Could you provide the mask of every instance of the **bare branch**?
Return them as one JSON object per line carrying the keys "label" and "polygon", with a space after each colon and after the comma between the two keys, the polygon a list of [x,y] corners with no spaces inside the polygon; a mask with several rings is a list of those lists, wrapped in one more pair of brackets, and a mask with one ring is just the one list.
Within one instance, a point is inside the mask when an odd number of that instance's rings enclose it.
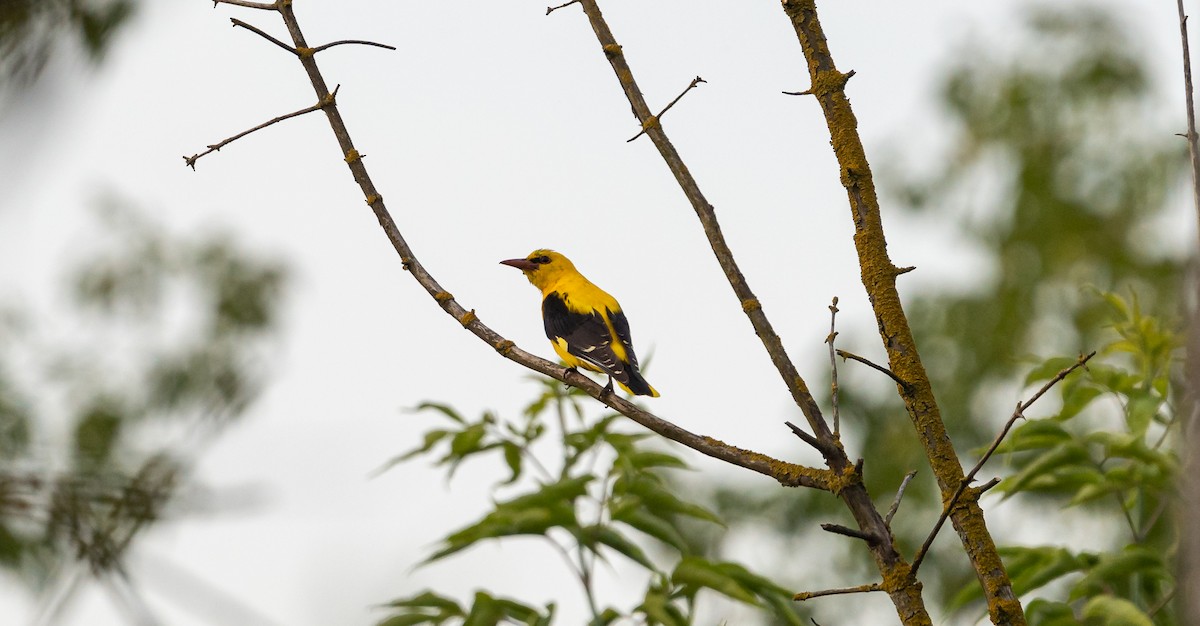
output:
{"label": "bare branch", "polygon": [[822,523],[821,528],[826,531],[832,533],[859,539],[865,541],[869,544],[874,545],[881,543],[882,539],[871,533],[847,527],[842,525],[827,523]]}
{"label": "bare branch", "polygon": [[837,307],[838,299],[835,295],[829,308],[831,314],[830,331],[825,341],[828,345],[831,368],[831,400],[833,415],[833,434],[835,438],[840,436],[840,421],[838,376],[835,349],[835,340],[837,333],[835,329],[836,315],[839,311]]}
{"label": "bare branch", "polygon": [[292,54],[298,55],[297,49],[290,46],[277,39],[258,28],[254,26],[236,18],[230,18],[232,23],[236,27],[241,27],[257,34],[285,50]]}
{"label": "bare branch", "polygon": [[550,15],[551,13],[555,11],[580,2],[582,0],[570,0],[570,1],[560,5],[551,7],[547,6],[546,15]]}
{"label": "bare branch", "polygon": [[885,523],[889,529],[892,520],[898,509],[906,489],[911,481],[917,473],[917,470],[912,470],[906,475],[898,489],[895,497],[885,517]]}
{"label": "bare branch", "polygon": [[1187,139],[1192,170],[1192,187],[1193,203],[1198,215],[1200,215],[1200,145],[1195,122],[1196,118],[1194,100],[1194,89],[1191,72],[1189,42],[1187,31],[1187,21],[1188,17],[1185,13],[1183,0],[1177,0],[1182,47],[1187,120]]}
{"label": "bare branch", "polygon": [[874,363],[865,358],[841,349],[835,352],[844,359],[854,360],[859,362],[885,374],[891,378],[899,385],[903,387],[909,386],[893,372],[889,369]]}
{"label": "bare branch", "polygon": [[809,592],[800,592],[794,595],[793,601],[805,601],[813,598],[825,596],[885,591],[879,582],[852,587],[828,589],[819,591]]}
{"label": "bare branch", "polygon": [[661,123],[661,120],[665,113],[684,97],[684,95],[699,84],[708,82],[697,75],[684,90],[673,100],[657,114],[643,121],[643,128],[634,136],[626,141],[627,143],[632,142],[644,134],[650,128],[656,126]]}
{"label": "bare branch", "polygon": [[[1060,382],[1074,370],[1084,366],[1097,353],[1093,351],[1085,355],[1080,355],[1076,362],[1070,366],[1061,370],[1026,401],[1018,403],[1013,413],[982,457],[963,478],[950,499],[946,503],[939,518],[914,557],[910,575],[914,579],[919,568],[938,533],[968,487],[974,480],[980,470],[998,448],[1017,420],[1024,418],[1023,412],[1055,385]],[[998,484],[999,480],[995,479],[979,489],[978,494]]]}
{"label": "bare branch", "polygon": [[207,150],[189,157],[184,156],[185,164],[195,170],[195,164],[198,159],[223,147],[247,135],[282,121],[305,114],[320,110],[333,104],[339,86],[329,95],[328,99],[306,108],[274,118],[254,127],[214,144],[207,146]]}
{"label": "bare branch", "polygon": [[372,46],[386,49],[394,51],[398,48],[394,46],[365,40],[341,40],[322,45],[312,49],[309,53],[313,54],[340,45],[351,45],[349,44]]}
{"label": "bare branch", "polygon": [[226,4],[263,10],[278,11],[278,3],[271,3],[255,2],[247,0],[213,0],[214,9],[219,4]]}

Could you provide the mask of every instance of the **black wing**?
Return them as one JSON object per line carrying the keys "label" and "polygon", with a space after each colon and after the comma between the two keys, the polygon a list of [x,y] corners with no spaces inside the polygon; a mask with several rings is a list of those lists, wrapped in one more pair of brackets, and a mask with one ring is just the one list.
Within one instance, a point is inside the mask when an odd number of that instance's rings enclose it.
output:
{"label": "black wing", "polygon": [[[622,382],[626,382],[628,378],[627,368],[618,358],[612,347],[613,339],[603,318],[599,313],[581,313],[570,311],[559,293],[553,292],[545,297],[542,305],[545,331],[547,336],[552,342],[560,338],[565,340],[569,354],[595,366],[599,370]],[[626,337],[628,334],[628,324],[621,315]]]}
{"label": "black wing", "polygon": [[636,355],[634,353],[629,324],[625,315],[619,310],[615,312],[610,310],[609,315],[618,340],[622,343],[630,364],[636,369],[638,364]]}

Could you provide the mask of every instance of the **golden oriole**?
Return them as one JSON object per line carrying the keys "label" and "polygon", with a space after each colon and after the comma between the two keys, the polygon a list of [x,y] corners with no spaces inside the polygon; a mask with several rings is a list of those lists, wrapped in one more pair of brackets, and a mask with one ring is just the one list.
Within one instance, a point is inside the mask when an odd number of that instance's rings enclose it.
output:
{"label": "golden oriole", "polygon": [[505,260],[500,263],[517,268],[542,292],[542,311],[545,331],[556,352],[570,368],[581,367],[610,376],[607,389],[611,390],[613,379],[630,394],[658,397],[659,393],[640,375],[631,339],[629,324],[617,301],[578,272],[570,260],[553,250],[539,249],[529,254],[526,258]]}

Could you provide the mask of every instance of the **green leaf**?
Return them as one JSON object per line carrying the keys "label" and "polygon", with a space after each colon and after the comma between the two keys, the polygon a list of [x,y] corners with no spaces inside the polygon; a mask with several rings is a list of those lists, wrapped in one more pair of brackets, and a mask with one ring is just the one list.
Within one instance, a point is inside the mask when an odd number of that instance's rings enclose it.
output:
{"label": "green leaf", "polygon": [[575,514],[574,500],[586,493],[586,485],[594,477],[584,476],[544,485],[536,492],[496,504],[494,509],[477,522],[452,533],[443,540],[444,546],[425,560],[423,564],[439,560],[469,547],[482,540],[519,535],[544,535],[549,528],[560,527],[575,528],[578,524]]}
{"label": "green leaf", "polygon": [[698,588],[706,588],[711,589],[729,597],[747,604],[758,605],[758,601],[755,595],[744,587],[740,580],[727,569],[698,556],[685,556],[680,562],[672,573],[671,580],[674,584],[683,586],[692,596]]}
{"label": "green leaf", "polygon": [[654,515],[641,507],[641,500],[635,497],[622,499],[615,509],[611,510],[612,519],[617,522],[623,523],[674,548],[682,553],[689,552],[686,540],[675,525],[670,521]]}
{"label": "green leaf", "polygon": [[1126,421],[1130,431],[1140,439],[1144,438],[1150,425],[1158,413],[1163,401],[1162,397],[1142,391],[1132,395],[1126,404]]}
{"label": "green leaf", "polygon": [[1058,445],[1035,457],[1016,474],[1005,479],[999,486],[1000,491],[1010,494],[1025,491],[1073,491],[1085,484],[1102,482],[1103,477],[1095,467],[1083,445],[1073,440]]}
{"label": "green leaf", "polygon": [[486,426],[482,421],[471,425],[465,429],[455,434],[451,441],[450,451],[450,455],[455,458],[462,458],[480,450],[480,444],[486,434]]}
{"label": "green leaf", "polygon": [[1101,594],[1112,588],[1125,586],[1131,578],[1138,576],[1148,579],[1171,580],[1171,574],[1163,553],[1153,548],[1132,544],[1124,547],[1120,552],[1100,554],[1096,562],[1073,587],[1070,594],[1070,599],[1075,600]]}
{"label": "green leaf", "polygon": [[1031,547],[1015,546],[999,549],[1006,567],[1012,577],[1013,591],[1019,596],[1038,589],[1066,575],[1080,571],[1087,565],[1066,548],[1050,546]]}
{"label": "green leaf", "polygon": [[504,617],[504,611],[492,596],[484,592],[476,592],[474,602],[462,626],[497,626]]}
{"label": "green leaf", "polygon": [[644,451],[637,450],[625,456],[635,468],[641,470],[661,467],[683,469],[689,469],[689,466],[679,457],[666,452]]}
{"label": "green leaf", "polygon": [[645,474],[636,474],[623,477],[614,482],[613,493],[619,495],[628,493],[639,497],[648,511],[661,517],[667,514],[679,514],[710,522],[723,526],[723,521],[714,513],[699,505],[682,500],[667,490],[661,482]]}
{"label": "green leaf", "polygon": [[502,443],[505,461],[510,470],[511,476],[502,484],[510,484],[515,482],[521,476],[522,470],[522,451],[520,447],[511,442],[506,441]]}
{"label": "green leaf", "polygon": [[666,589],[660,584],[655,584],[648,589],[643,601],[634,611],[646,615],[646,626],[690,626],[690,622],[680,609],[671,600]]}
{"label": "green leaf", "polygon": [[1001,452],[1017,452],[1050,448],[1070,441],[1074,437],[1065,430],[1061,424],[1051,419],[1039,419],[1028,421],[1014,428],[1005,442],[997,450]]}
{"label": "green leaf", "polygon": [[583,528],[581,533],[589,539],[588,544],[593,545],[597,543],[607,546],[620,553],[651,571],[657,571],[657,567],[639,546],[611,527],[598,525]]}
{"label": "green leaf", "polygon": [[1066,421],[1076,416],[1094,400],[1103,394],[1103,390],[1089,384],[1074,382],[1081,379],[1072,377],[1063,383],[1064,387],[1062,394],[1062,406],[1058,414],[1053,418],[1059,421]]}
{"label": "green leaf", "polygon": [[1125,599],[1106,595],[1101,595],[1092,598],[1085,603],[1082,613],[1085,626],[1154,626],[1153,620],[1133,603]]}
{"label": "green leaf", "polygon": [[379,622],[378,626],[407,626],[421,624],[442,624],[449,619],[464,617],[465,613],[458,603],[447,597],[436,594],[429,590],[415,596],[394,600],[385,605],[391,608],[402,609],[408,609]]}
{"label": "green leaf", "polygon": [[1024,382],[1025,387],[1037,382],[1047,381],[1053,378],[1061,371],[1073,365],[1078,361],[1078,357],[1056,357],[1048,359],[1035,367],[1026,375]]}
{"label": "green leaf", "polygon": [[466,425],[466,420],[452,407],[445,404],[430,402],[423,402],[417,406],[414,410],[419,412],[431,410],[439,413],[460,424]]}
{"label": "green leaf", "polygon": [[1029,624],[1037,626],[1079,626],[1079,622],[1075,618],[1074,612],[1069,604],[1051,601],[1041,598],[1037,598],[1030,601],[1026,606],[1026,616]]}

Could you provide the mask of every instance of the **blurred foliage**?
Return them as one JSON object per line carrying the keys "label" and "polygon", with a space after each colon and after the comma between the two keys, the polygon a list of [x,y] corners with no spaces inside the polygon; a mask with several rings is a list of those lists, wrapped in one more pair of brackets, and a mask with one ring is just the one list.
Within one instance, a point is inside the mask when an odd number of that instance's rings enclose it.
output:
{"label": "blurred foliage", "polygon": [[[683,460],[672,452],[647,446],[650,433],[627,433],[618,428],[627,422],[618,414],[587,416],[583,402],[592,407],[590,396],[553,380],[536,377],[543,390],[517,420],[505,420],[488,411],[473,421],[446,404],[425,403],[418,410],[437,413],[447,425],[426,432],[421,446],[389,462],[389,466],[420,456],[429,456],[451,476],[464,461],[480,457],[501,457],[510,474],[496,487],[516,494],[494,501],[491,510],[480,519],[447,535],[424,563],[438,561],[489,540],[524,536],[539,538],[564,556],[589,605],[593,626],[623,623],[678,625],[697,623],[696,602],[699,593],[710,591],[753,608],[777,624],[801,625],[790,591],[736,563],[713,559],[695,550],[685,539],[685,523],[698,523],[718,528],[723,522],[708,509],[682,498],[667,480],[666,470],[688,469]],[[502,623],[540,625],[553,623],[554,604],[541,608],[477,591],[470,606],[428,590],[388,603],[391,613],[379,626],[419,624],[493,625]],[[645,573],[649,579],[641,603],[631,608],[606,607],[595,592],[596,567],[618,556]],[[487,584],[487,575],[480,575],[480,584]]]}
{"label": "blurred foliage", "polygon": [[[1175,592],[1174,559],[1180,539],[1176,487],[1182,465],[1178,453],[1180,425],[1170,377],[1178,374],[1183,355],[1182,332],[1142,312],[1137,301],[1102,293],[1111,318],[1108,331],[1116,336],[1081,373],[1071,375],[1057,387],[1062,407],[1048,418],[1028,419],[1012,431],[997,452],[1007,454],[1011,472],[996,489],[1006,497],[1043,498],[1059,509],[1082,509],[1088,516],[1121,519],[1122,527],[1107,550],[1082,550],[1060,545],[1006,547],[1001,550],[1017,593],[1033,599],[1026,606],[1031,626],[1061,626],[1081,624],[1179,624],[1171,600]],[[1028,374],[1026,384],[1042,383],[1075,360],[1068,358],[1049,359]],[[948,605],[952,611],[982,600],[979,586],[972,584],[959,590]]]}
{"label": "blurred foliage", "polygon": [[0,4],[0,89],[11,92],[36,80],[50,59],[59,47],[74,42],[94,61],[100,60],[110,44],[113,36],[131,17],[136,6],[136,0],[2,0]]}
{"label": "blurred foliage", "polygon": [[73,306],[43,317],[13,304],[0,325],[0,565],[37,590],[69,574],[78,562],[99,578],[119,567],[123,557],[142,530],[172,514],[169,506],[191,487],[189,470],[206,442],[230,422],[242,416],[263,387],[266,358],[287,276],[281,263],[251,255],[228,238],[216,235],[179,237],[168,235],[131,210],[112,203],[101,212],[102,224],[91,231],[88,251],[70,276]]}
{"label": "blurred foliage", "polygon": [[[1144,310],[1169,318],[1179,310],[1185,255],[1160,243],[1171,234],[1154,231],[1187,167],[1186,145],[1155,116],[1162,108],[1154,92],[1142,46],[1132,39],[1120,18],[1099,8],[1073,4],[1068,8],[1030,6],[1010,49],[987,38],[971,38],[955,55],[942,81],[941,100],[951,137],[943,158],[903,158],[896,161],[928,168],[914,173],[872,161],[894,204],[953,229],[987,261],[988,267],[968,288],[951,293],[916,293],[901,286],[908,316],[948,429],[959,451],[978,449],[993,438],[1019,396],[1023,374],[1051,355],[1075,354],[1104,344],[1110,303],[1089,294],[1087,286],[1107,292],[1134,293]],[[920,469],[892,526],[900,547],[912,554],[930,530],[940,503],[919,442],[889,379],[851,363],[838,368],[843,435],[853,453],[866,459],[865,478],[869,490],[884,509],[908,470]],[[850,522],[841,504],[820,494],[729,487],[715,490],[710,502],[733,529],[769,530],[791,550],[825,540],[815,527],[818,521]],[[941,537],[922,572],[928,598],[950,604],[964,579],[973,579],[957,541]],[[804,574],[828,586],[860,584],[875,574],[860,546],[846,542],[834,545],[836,568],[816,567]],[[877,335],[840,328],[839,340],[853,351],[880,361]],[[1104,385],[1093,381],[1072,400],[1082,405]],[[794,564],[782,559],[759,569],[795,572]],[[1104,509],[1103,514],[1123,519],[1120,510]],[[1116,482],[1091,489],[1122,489]]]}

